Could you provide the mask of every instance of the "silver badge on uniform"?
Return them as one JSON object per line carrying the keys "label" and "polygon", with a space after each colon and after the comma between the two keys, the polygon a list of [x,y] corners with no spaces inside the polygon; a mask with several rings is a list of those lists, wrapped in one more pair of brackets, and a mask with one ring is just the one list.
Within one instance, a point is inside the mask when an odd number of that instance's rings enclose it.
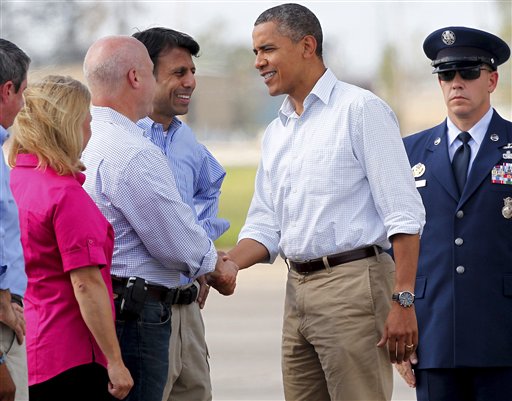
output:
{"label": "silver badge on uniform", "polygon": [[511,219],[512,217],[512,197],[506,197],[508,198],[504,198],[504,206],[502,209],[502,213],[503,217],[507,219]]}
{"label": "silver badge on uniform", "polygon": [[436,144],[436,146],[440,144],[441,140],[441,138],[439,137],[435,139],[434,144],[435,146]]}
{"label": "silver badge on uniform", "polygon": [[418,163],[412,167],[412,169],[413,177],[416,178],[420,177],[424,174],[426,169],[425,165],[421,163]]}
{"label": "silver badge on uniform", "polygon": [[442,33],[442,40],[444,44],[448,45],[452,45],[455,43],[456,39],[454,32],[449,30],[447,30]]}
{"label": "silver badge on uniform", "polygon": [[503,146],[502,149],[507,150],[511,150],[512,148],[512,143],[507,143],[507,145]]}
{"label": "silver badge on uniform", "polygon": [[496,134],[492,134],[491,133],[490,138],[493,142],[495,142],[499,140],[499,136]]}
{"label": "silver badge on uniform", "polygon": [[507,150],[503,155],[502,153],[502,158],[505,159],[509,160],[512,159],[512,152],[509,150]]}

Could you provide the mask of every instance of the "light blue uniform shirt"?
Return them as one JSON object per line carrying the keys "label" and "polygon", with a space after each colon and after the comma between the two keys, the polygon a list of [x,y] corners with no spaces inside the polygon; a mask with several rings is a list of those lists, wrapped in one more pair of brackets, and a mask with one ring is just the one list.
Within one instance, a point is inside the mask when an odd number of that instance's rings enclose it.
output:
{"label": "light blue uniform shirt", "polygon": [[[220,189],[224,178],[226,174],[224,169],[207,149],[197,141],[193,132],[189,126],[174,117],[167,131],[164,132],[162,124],[155,122],[147,116],[136,124],[145,131],[146,136],[163,151],[167,158],[174,176],[176,184],[183,201],[189,205],[195,214],[197,221],[206,231],[210,239],[215,240],[223,234],[229,227],[229,223],[226,219],[217,218]],[[190,280],[182,276],[180,284],[187,284]]]}
{"label": "light blue uniform shirt", "polygon": [[373,245],[390,248],[389,237],[397,233],[412,234],[421,233],[425,220],[425,211],[415,184],[394,113],[383,101],[370,92],[337,80],[331,71],[327,70],[304,101],[304,112],[300,116],[296,114],[288,97],[284,101],[278,116],[267,128],[262,143],[262,155],[256,178],[255,191],[244,227],[238,239],[251,238],[268,248],[271,263],[278,254],[295,261],[306,260]]}
{"label": "light blue uniform shirt", "polygon": [[[491,106],[488,111],[469,131],[471,138],[468,143],[471,149],[471,154],[470,161],[467,173],[469,174],[473,163],[479,150],[480,146],[484,139],[493,115],[493,110]],[[447,142],[450,159],[452,162],[456,150],[462,145],[462,141],[456,137],[462,132],[455,125],[447,116],[447,134],[448,140]]]}
{"label": "light blue uniform shirt", "polygon": [[[0,290],[9,289],[11,293],[24,296],[27,284],[27,278],[24,267],[24,260],[22,247],[20,239],[20,231],[18,211],[10,187],[10,171],[5,161],[3,153],[0,148],[0,256]],[[0,125],[0,147],[4,144],[9,135],[7,131]]]}
{"label": "light blue uniform shirt", "polygon": [[180,273],[191,279],[214,270],[217,259],[215,247],[202,227],[196,223],[196,218],[190,207],[182,201],[165,155],[144,134],[143,130],[125,116],[108,107],[92,107],[92,137],[83,154],[83,161],[87,168],[85,172],[87,177],[84,187],[113,226],[115,234],[112,274],[121,277],[139,276],[152,283],[174,288],[180,284]]}

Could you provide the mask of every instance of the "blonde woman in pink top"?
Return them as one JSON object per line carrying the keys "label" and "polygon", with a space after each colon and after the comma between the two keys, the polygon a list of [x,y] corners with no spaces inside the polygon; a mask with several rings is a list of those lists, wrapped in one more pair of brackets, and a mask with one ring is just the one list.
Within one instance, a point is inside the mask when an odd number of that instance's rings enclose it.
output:
{"label": "blonde woman in pink top", "polygon": [[25,106],[17,117],[9,161],[13,169],[11,175],[11,186],[19,211],[22,244],[24,252],[28,282],[25,300],[26,335],[30,401],[83,400],[94,401],[125,398],[134,383],[123,362],[114,326],[110,270],[114,238],[112,228],[82,187],[85,177],[81,172],[85,169],[79,158],[91,135],[89,106],[91,96],[84,85],[69,77],[49,76],[25,90]]}

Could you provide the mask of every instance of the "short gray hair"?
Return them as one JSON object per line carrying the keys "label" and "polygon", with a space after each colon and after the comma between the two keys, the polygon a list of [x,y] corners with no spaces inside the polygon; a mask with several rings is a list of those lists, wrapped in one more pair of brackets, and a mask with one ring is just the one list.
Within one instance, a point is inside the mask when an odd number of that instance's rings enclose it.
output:
{"label": "short gray hair", "polygon": [[318,57],[322,58],[322,49],[323,35],[321,26],[319,21],[315,14],[305,7],[301,5],[293,3],[287,3],[265,10],[255,21],[254,26],[268,22],[272,22],[276,23],[278,31],[283,35],[289,38],[295,43],[299,41],[307,35],[313,36],[316,40],[317,44],[316,53]]}

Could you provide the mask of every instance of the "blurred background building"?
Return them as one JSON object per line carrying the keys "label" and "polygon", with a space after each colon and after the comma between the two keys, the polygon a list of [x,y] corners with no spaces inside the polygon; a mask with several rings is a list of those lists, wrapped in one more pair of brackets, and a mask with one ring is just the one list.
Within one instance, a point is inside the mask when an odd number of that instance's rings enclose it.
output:
{"label": "blurred background building", "polygon": [[[88,46],[99,37],[114,34],[128,34],[154,26],[164,26],[183,31],[193,36],[201,45],[201,56],[196,60],[198,83],[187,119],[201,140],[231,142],[256,140],[276,113],[283,97],[271,98],[253,66],[254,59],[251,36],[252,26],[260,12],[280,2],[208,1],[33,1],[0,1],[0,35],[16,43],[33,58],[32,76],[49,72],[66,73],[81,79],[81,64]],[[512,1],[474,1],[431,2],[413,1],[371,1],[367,2],[327,1],[300,1],[317,14],[324,31],[324,57],[327,65],[343,80],[370,89],[389,103],[399,118],[403,136],[440,122],[445,114],[442,98],[435,76],[431,76],[429,63],[422,50],[423,39],[432,31],[442,26],[463,25],[491,31],[512,45]],[[498,91],[493,97],[493,104],[505,118],[511,119],[512,109],[511,61],[500,67],[500,82]]]}

